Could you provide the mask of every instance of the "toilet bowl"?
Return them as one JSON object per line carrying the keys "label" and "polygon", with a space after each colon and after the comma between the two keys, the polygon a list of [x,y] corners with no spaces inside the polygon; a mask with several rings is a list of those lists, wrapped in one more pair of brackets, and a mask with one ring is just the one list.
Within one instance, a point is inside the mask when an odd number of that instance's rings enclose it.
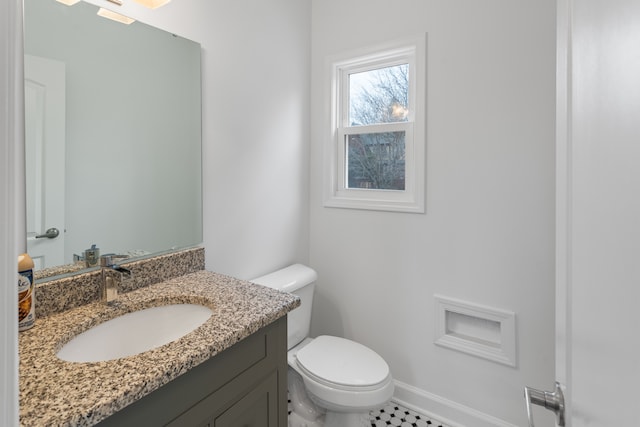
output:
{"label": "toilet bowl", "polygon": [[371,425],[368,416],[369,411],[384,406],[392,397],[394,390],[393,380],[388,366],[384,359],[375,352],[362,344],[343,338],[325,335],[314,338],[308,338],[313,292],[317,275],[315,271],[301,264],[296,264],[270,274],[251,280],[255,283],[296,294],[301,298],[301,306],[288,314],[288,363],[289,367],[288,384],[291,403],[289,422],[289,427],[359,427]]}
{"label": "toilet bowl", "polygon": [[307,339],[288,352],[288,364],[303,381],[306,394],[315,405],[326,412],[325,427],[370,425],[368,418],[369,411],[383,406],[392,398],[394,387],[388,365],[379,355],[372,350],[356,342],[342,338],[330,336],[320,336],[314,339]]}

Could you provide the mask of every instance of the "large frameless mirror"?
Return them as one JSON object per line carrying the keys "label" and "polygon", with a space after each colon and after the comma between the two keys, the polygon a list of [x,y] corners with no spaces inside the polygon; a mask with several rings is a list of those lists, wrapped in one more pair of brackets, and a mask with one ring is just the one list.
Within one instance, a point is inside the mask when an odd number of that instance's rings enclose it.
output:
{"label": "large frameless mirror", "polygon": [[138,22],[126,25],[98,16],[96,6],[81,1],[70,7],[52,0],[24,0],[25,28],[25,106],[27,169],[27,247],[38,268],[48,270],[63,265],[71,270],[94,266],[99,253],[112,253],[138,257],[196,245],[202,242],[201,151],[201,103],[200,44]]}

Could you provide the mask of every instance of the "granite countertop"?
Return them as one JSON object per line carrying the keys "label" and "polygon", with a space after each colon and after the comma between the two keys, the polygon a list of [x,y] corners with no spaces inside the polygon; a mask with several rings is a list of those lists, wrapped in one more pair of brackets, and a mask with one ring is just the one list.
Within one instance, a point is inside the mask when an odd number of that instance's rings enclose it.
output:
{"label": "granite countertop", "polygon": [[[158,388],[286,314],[300,305],[299,297],[226,276],[202,270],[120,295],[116,306],[109,306],[103,303],[93,303],[37,320],[34,328],[19,334],[20,369],[20,422],[22,426],[88,426],[93,425]],[[204,305],[214,310],[211,318],[198,328],[180,339],[145,353],[109,361],[86,363],[65,362],[56,357],[57,351],[76,335],[98,324],[128,312],[172,303],[192,303]]]}

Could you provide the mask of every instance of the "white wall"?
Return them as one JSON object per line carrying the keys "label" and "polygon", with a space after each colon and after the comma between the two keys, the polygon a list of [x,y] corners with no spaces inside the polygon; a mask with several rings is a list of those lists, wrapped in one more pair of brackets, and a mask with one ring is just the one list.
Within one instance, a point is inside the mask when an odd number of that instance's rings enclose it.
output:
{"label": "white wall", "polygon": [[[321,0],[312,2],[312,57],[310,259],[319,276],[312,328],[314,334],[329,333],[353,338],[377,350],[389,363],[395,378],[432,397],[444,398],[513,424],[526,425],[522,388],[527,385],[548,389],[554,384],[554,154],[555,2],[551,0],[531,2],[457,0],[444,2],[433,0]],[[420,215],[322,208],[322,176],[323,116],[326,112],[323,69],[325,57],[347,50],[428,32],[427,73],[427,214]],[[514,369],[434,345],[434,293],[514,311],[517,316],[518,367]],[[552,425],[551,419],[540,416],[539,425]]]}
{"label": "white wall", "polygon": [[[268,2],[253,0],[226,2],[206,0],[174,0],[162,8],[150,11],[129,2],[120,9],[124,13],[202,44],[203,90],[203,145],[204,239],[207,269],[244,278],[252,278],[295,261],[306,262],[308,257],[308,156],[310,1],[290,0],[273,0]],[[107,1],[92,0],[91,2],[113,8]]]}

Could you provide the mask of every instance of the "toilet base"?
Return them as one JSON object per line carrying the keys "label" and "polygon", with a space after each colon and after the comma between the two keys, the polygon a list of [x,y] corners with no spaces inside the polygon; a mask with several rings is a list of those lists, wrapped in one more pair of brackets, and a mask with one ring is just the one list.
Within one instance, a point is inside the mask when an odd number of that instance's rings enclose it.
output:
{"label": "toilet base", "polygon": [[324,427],[371,427],[371,423],[369,419],[369,413],[342,413],[327,411],[325,418],[325,422]]}
{"label": "toilet base", "polygon": [[288,427],[322,427],[325,425],[324,420],[324,411],[316,406],[309,398],[306,393],[302,379],[299,374],[289,366],[288,371],[288,390],[290,398],[290,408],[291,412],[288,418]]}
{"label": "toilet base", "polygon": [[324,427],[324,419],[320,419],[312,421],[307,420],[303,418],[298,414],[293,412],[288,415],[288,427]]}
{"label": "toilet base", "polygon": [[288,427],[370,427],[369,412],[359,413],[347,413],[328,411],[316,405],[307,395],[302,378],[295,370],[289,367],[288,372],[288,389],[291,402],[290,407],[291,412],[288,418]]}

